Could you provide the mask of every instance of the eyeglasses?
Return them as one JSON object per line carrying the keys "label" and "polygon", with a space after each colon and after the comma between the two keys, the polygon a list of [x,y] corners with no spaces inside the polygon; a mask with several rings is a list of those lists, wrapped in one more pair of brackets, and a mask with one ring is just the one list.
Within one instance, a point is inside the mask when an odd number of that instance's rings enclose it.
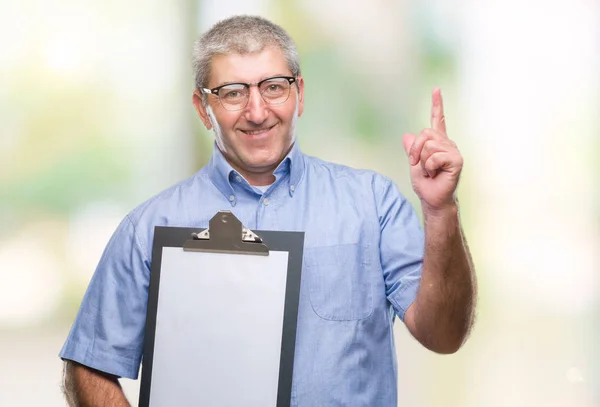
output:
{"label": "eyeglasses", "polygon": [[246,107],[249,99],[250,91],[250,87],[256,85],[263,100],[270,105],[276,105],[284,103],[288,100],[290,93],[291,85],[297,81],[297,77],[285,76],[269,77],[257,83],[230,83],[219,86],[212,89],[202,88],[199,90],[204,94],[212,94],[217,96],[221,104],[226,110],[233,111],[240,110]]}

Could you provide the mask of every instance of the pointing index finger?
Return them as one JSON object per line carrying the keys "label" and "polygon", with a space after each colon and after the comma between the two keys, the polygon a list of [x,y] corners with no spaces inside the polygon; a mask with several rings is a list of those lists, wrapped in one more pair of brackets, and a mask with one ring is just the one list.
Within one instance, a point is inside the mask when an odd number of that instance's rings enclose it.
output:
{"label": "pointing index finger", "polygon": [[433,89],[432,96],[431,124],[431,128],[446,134],[446,128],[442,97],[440,89],[436,87]]}

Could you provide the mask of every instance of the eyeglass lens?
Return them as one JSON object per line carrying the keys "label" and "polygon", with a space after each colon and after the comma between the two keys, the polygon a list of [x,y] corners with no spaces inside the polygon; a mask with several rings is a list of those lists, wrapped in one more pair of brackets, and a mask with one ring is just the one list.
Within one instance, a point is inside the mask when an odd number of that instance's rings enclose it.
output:
{"label": "eyeglass lens", "polygon": [[[279,104],[283,103],[288,99],[291,87],[287,78],[272,78],[261,83],[259,87],[259,91],[264,101],[269,104]],[[244,108],[249,98],[250,90],[247,85],[239,84],[231,84],[221,87],[219,90],[218,96],[224,108],[231,110],[238,110]]]}

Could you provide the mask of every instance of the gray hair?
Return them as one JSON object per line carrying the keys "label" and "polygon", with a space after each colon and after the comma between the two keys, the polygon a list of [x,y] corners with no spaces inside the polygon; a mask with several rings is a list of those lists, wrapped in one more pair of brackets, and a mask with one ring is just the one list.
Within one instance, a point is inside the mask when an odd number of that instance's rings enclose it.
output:
{"label": "gray hair", "polygon": [[260,52],[267,46],[276,46],[281,50],[287,61],[287,65],[294,77],[300,75],[300,65],[298,53],[295,44],[287,32],[279,26],[264,18],[256,16],[239,15],[228,18],[217,23],[196,41],[193,48],[193,66],[195,78],[195,85],[197,89],[207,87],[211,70],[211,60],[213,56],[233,53],[244,54]]}

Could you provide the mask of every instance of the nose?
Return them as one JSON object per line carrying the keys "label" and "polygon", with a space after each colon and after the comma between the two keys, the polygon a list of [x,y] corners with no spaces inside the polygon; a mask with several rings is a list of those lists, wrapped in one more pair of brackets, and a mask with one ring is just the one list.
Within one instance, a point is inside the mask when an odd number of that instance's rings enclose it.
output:
{"label": "nose", "polygon": [[263,99],[257,87],[250,87],[249,98],[244,114],[247,121],[257,124],[261,124],[267,119],[268,113],[267,105]]}

